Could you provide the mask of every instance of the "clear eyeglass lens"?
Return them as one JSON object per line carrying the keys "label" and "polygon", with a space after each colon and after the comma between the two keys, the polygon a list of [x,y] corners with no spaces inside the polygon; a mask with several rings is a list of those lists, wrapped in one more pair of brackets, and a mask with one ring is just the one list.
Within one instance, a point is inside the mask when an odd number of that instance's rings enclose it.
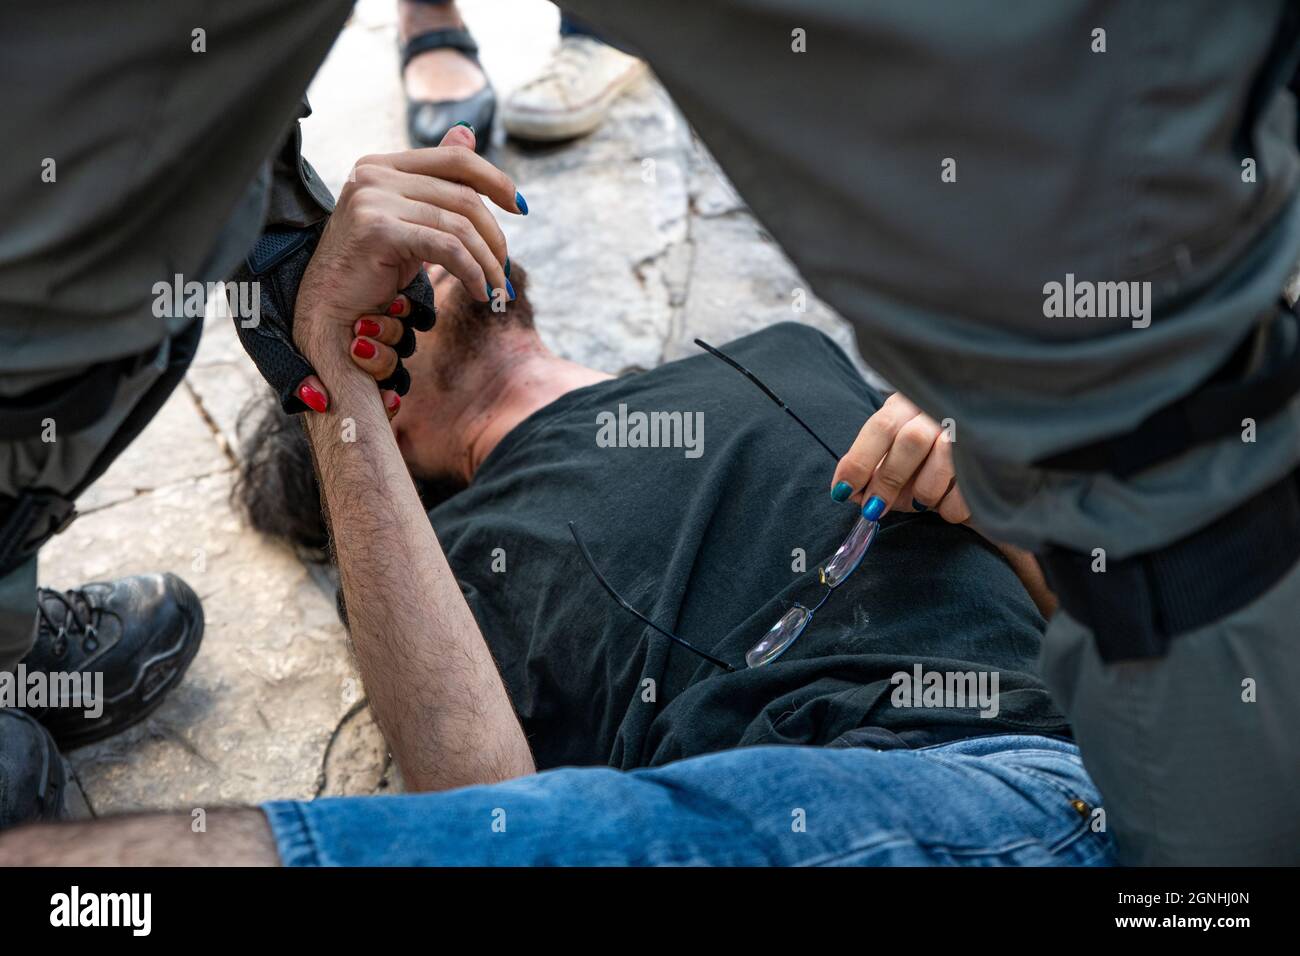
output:
{"label": "clear eyeglass lens", "polygon": [[780,619],[746,654],[745,659],[748,667],[753,668],[769,663],[781,655],[801,634],[812,617],[812,610],[796,603]]}
{"label": "clear eyeglass lens", "polygon": [[830,588],[834,588],[844,581],[858,566],[871,544],[878,528],[878,522],[859,517],[854,527],[831,559],[822,569],[821,577],[824,584]]}

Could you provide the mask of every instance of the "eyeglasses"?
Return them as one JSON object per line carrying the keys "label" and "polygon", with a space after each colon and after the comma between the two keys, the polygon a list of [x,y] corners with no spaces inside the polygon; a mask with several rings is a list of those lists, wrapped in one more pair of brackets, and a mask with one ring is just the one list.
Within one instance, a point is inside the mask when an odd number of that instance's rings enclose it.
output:
{"label": "eyeglasses", "polygon": [[[856,570],[875,538],[879,523],[859,516],[852,529],[832,557],[819,568],[819,579],[823,588],[820,598],[810,607],[797,602],[791,605],[781,617],[745,655],[745,665],[749,668],[763,666],[777,659],[800,637],[815,614],[829,598],[832,592]],[[604,589],[618,605],[649,627],[725,671],[734,672],[739,668],[701,649],[653,621],[634,607],[612,586],[598,568],[588,548],[581,538],[573,521],[568,521],[568,527],[589,569]],[[694,343],[739,372],[752,382],[763,394],[775,403],[818,443],[837,464],[841,457],[768,386],[751,371],[720,350],[697,338]]]}

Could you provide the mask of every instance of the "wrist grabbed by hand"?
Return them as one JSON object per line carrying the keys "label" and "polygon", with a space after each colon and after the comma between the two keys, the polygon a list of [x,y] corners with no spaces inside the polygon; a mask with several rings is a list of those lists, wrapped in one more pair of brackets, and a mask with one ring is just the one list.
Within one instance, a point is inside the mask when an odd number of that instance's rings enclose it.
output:
{"label": "wrist grabbed by hand", "polygon": [[[311,282],[311,263],[321,241],[322,227],[318,225],[304,229],[274,229],[263,235],[233,279],[258,283],[259,314],[253,319],[234,317],[238,337],[266,381],[271,385],[286,413],[295,414],[309,409],[298,393],[305,380],[315,374],[314,362],[329,363],[333,357],[330,344],[338,328],[347,329],[356,316],[332,315],[332,306]],[[396,348],[399,359],[395,371],[378,386],[404,395],[409,388],[409,374],[399,360],[414,352],[415,332],[430,329],[436,320],[432,287],[423,270],[418,270],[413,280],[399,292],[410,301],[402,320],[406,332]],[[340,359],[346,364],[347,334],[337,348]],[[378,303],[375,308],[382,311],[388,303]],[[300,311],[303,319],[294,321]]]}

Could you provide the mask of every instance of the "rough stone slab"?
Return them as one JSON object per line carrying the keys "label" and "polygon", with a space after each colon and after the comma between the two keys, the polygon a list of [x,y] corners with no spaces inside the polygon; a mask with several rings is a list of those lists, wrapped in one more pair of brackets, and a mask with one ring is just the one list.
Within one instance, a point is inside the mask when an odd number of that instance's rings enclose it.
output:
{"label": "rough stone slab", "polygon": [[191,368],[201,368],[209,365],[248,361],[246,354],[238,340],[232,319],[228,313],[218,312],[215,299],[210,299],[204,322],[204,330]]}
{"label": "rough stone slab", "polygon": [[512,256],[530,271],[530,292],[543,340],[564,357],[613,373],[632,363],[649,367],[659,363],[663,343],[670,332],[673,314],[670,290],[658,273],[657,260],[686,237],[687,198],[684,171],[678,162],[666,159],[657,162],[652,183],[643,181],[641,163],[634,161],[584,168],[582,175],[531,179],[528,184],[531,213],[525,223],[511,224],[509,235]]}
{"label": "rough stone slab", "polygon": [[646,80],[616,103],[607,122],[588,138],[561,146],[531,147],[508,143],[493,157],[512,175],[529,202],[530,214],[525,219],[498,213],[514,259],[528,267],[539,330],[549,347],[573,360],[614,374],[631,364],[649,368],[659,363],[685,289],[689,259],[683,248],[689,229],[688,169],[692,147],[688,128],[657,82]]}
{"label": "rough stone slab", "polygon": [[245,358],[237,362],[194,368],[187,374],[187,383],[201,404],[204,411],[216,428],[219,442],[235,457],[239,457],[243,436],[253,424],[251,413],[259,408],[261,402],[272,400],[272,393],[249,360]]}
{"label": "rough stone slab", "polygon": [[67,775],[67,789],[65,795],[65,803],[66,819],[73,820],[83,820],[93,818],[95,814],[89,804],[81,788],[80,783],[76,778],[74,769],[65,758],[64,762]]}
{"label": "rough stone slab", "polygon": [[[207,622],[203,646],[185,679],[152,717],[112,739],[71,753],[70,758],[96,814],[154,807],[187,808],[315,795],[326,749],[336,726],[357,700],[360,687],[331,600],[313,583],[306,568],[285,549],[269,544],[242,525],[229,509],[230,474],[226,473],[148,493],[84,517],[42,551],[43,577],[85,581],[144,571],[170,570],[184,577],[202,598]],[[383,778],[383,746],[362,721],[338,755],[332,775],[343,786],[366,786]]]}
{"label": "rough stone slab", "polygon": [[[699,353],[692,340],[698,336],[716,346],[781,321],[800,321],[822,330],[840,345],[863,373],[880,385],[861,360],[848,324],[815,296],[780,249],[771,241],[747,212],[724,216],[692,218],[691,233],[694,261],[683,314],[685,318],[680,331],[665,345],[664,360],[671,360]],[[796,290],[803,290],[805,311],[795,311]]]}
{"label": "rough stone slab", "polygon": [[[515,177],[521,188],[531,179],[603,165],[671,158],[683,162],[693,149],[690,128],[660,84],[650,75],[627,91],[615,102],[605,123],[591,134],[579,140],[553,144],[528,144],[507,140],[491,158]],[[570,183],[580,189],[583,181],[580,175]]]}
{"label": "rough stone slab", "polygon": [[231,317],[217,313],[210,303],[200,347],[186,377],[187,385],[214,434],[216,442],[230,459],[239,458],[240,436],[251,402],[259,402],[267,399],[271,392],[240,344]]}
{"label": "rough stone slab", "polygon": [[111,465],[108,471],[78,499],[78,509],[84,514],[133,497],[143,492],[228,469],[230,465],[188,390],[182,384],[172,394],[154,419]]}
{"label": "rough stone slab", "polygon": [[393,786],[393,765],[387,754],[386,744],[373,718],[373,714],[363,702],[358,702],[340,724],[323,760],[323,793],[354,795],[380,793]]}
{"label": "rough stone slab", "polygon": [[696,140],[696,147],[691,156],[690,188],[693,211],[699,216],[712,217],[746,210],[744,202],[703,145]]}

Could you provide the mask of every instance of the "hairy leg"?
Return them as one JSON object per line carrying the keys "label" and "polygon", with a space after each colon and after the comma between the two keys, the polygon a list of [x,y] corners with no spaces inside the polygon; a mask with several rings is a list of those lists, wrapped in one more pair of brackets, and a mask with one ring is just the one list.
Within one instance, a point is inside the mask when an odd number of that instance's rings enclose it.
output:
{"label": "hairy leg", "polygon": [[221,808],[206,814],[203,831],[195,832],[195,819],[186,813],[143,813],[93,821],[24,826],[0,835],[0,866],[279,866],[275,842],[263,812],[253,808]]}

